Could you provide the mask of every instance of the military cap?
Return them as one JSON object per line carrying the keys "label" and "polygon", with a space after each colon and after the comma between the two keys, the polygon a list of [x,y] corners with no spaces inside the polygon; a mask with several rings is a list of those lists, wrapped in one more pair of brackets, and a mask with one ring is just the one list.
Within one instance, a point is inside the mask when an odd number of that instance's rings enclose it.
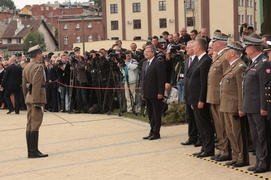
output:
{"label": "military cap", "polygon": [[41,54],[42,50],[39,45],[36,45],[34,46],[30,48],[29,47],[28,53],[30,57],[34,55],[35,55],[40,52]]}
{"label": "military cap", "polygon": [[213,37],[212,42],[217,41],[228,41],[228,35],[222,33],[220,34],[214,34]]}
{"label": "military cap", "polygon": [[266,43],[268,44],[268,47],[263,50],[264,52],[269,51],[271,50],[271,41],[267,41]]}
{"label": "military cap", "polygon": [[261,39],[256,38],[249,36],[244,36],[244,45],[245,47],[250,46],[261,46],[263,42]]}
{"label": "military cap", "polygon": [[226,47],[225,50],[232,49],[239,51],[243,51],[244,49],[240,42],[236,41],[234,42],[228,42]]}
{"label": "military cap", "polygon": [[76,53],[76,51],[80,51],[80,47],[76,47],[73,49]]}

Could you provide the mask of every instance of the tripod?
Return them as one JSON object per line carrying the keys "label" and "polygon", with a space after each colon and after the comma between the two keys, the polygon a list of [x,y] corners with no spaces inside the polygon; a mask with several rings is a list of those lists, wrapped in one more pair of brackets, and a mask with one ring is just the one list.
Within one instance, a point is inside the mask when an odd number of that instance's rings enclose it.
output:
{"label": "tripod", "polygon": [[[106,99],[107,97],[108,91],[111,91],[107,88],[109,88],[111,80],[113,80],[113,86],[116,88],[120,88],[120,81],[121,77],[118,73],[113,71],[114,66],[113,62],[110,62],[110,68],[109,75],[106,87],[107,89],[105,90],[103,102],[103,112],[105,109]],[[116,91],[119,104],[119,116],[122,116],[122,106],[120,90],[116,90],[118,89],[114,90]],[[109,108],[108,115],[110,115],[111,114],[112,108],[114,97],[114,92],[112,92],[112,96],[109,100]]]}

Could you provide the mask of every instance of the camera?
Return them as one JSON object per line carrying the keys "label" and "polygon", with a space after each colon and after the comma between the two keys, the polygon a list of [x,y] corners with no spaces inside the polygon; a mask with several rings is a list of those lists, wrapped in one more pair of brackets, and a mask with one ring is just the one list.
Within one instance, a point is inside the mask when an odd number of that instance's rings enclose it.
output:
{"label": "camera", "polygon": [[178,44],[176,45],[172,45],[170,49],[170,53],[176,54],[178,50],[179,51],[180,50],[180,46],[182,45]]}

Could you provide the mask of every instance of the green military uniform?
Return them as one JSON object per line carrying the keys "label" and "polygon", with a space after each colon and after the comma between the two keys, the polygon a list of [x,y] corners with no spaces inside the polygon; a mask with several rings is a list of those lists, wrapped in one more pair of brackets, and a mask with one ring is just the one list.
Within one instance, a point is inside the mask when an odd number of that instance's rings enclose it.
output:
{"label": "green military uniform", "polygon": [[[219,92],[220,87],[219,84],[225,71],[229,66],[229,64],[225,57],[224,49],[223,49],[218,52],[218,56],[214,58],[209,70],[208,77],[207,98],[206,102],[210,104],[210,108],[215,128],[216,132],[217,140],[218,141],[217,146],[218,152],[216,153],[215,160],[220,161],[228,160],[229,154],[229,143],[228,138],[226,135],[225,127],[225,123],[223,115],[219,110],[220,106],[220,90]],[[220,35],[214,35],[212,42],[213,41],[219,41],[226,42],[228,38],[228,36],[224,34]]]}
{"label": "green military uniform", "polygon": [[42,123],[43,117],[43,109],[46,103],[45,75],[44,68],[40,61],[42,57],[42,51],[38,45],[29,49],[29,55],[32,61],[24,68],[23,72],[22,87],[26,105],[27,105],[27,120],[26,135],[28,151],[28,157],[31,158],[47,157],[47,154],[42,154],[38,149],[38,141],[39,129]]}

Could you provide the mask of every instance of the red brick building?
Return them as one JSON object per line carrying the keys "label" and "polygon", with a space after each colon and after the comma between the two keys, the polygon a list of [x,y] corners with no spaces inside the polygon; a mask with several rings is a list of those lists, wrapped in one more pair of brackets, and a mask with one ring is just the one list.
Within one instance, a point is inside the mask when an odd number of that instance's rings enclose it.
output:
{"label": "red brick building", "polygon": [[[73,47],[73,43],[79,43],[103,40],[105,39],[104,27],[102,23],[102,17],[92,16],[78,16],[76,17],[69,17],[61,18],[57,21],[59,22],[57,29],[58,29],[58,39],[59,49],[60,51],[65,50],[71,50]],[[89,51],[88,49],[85,50]]]}

